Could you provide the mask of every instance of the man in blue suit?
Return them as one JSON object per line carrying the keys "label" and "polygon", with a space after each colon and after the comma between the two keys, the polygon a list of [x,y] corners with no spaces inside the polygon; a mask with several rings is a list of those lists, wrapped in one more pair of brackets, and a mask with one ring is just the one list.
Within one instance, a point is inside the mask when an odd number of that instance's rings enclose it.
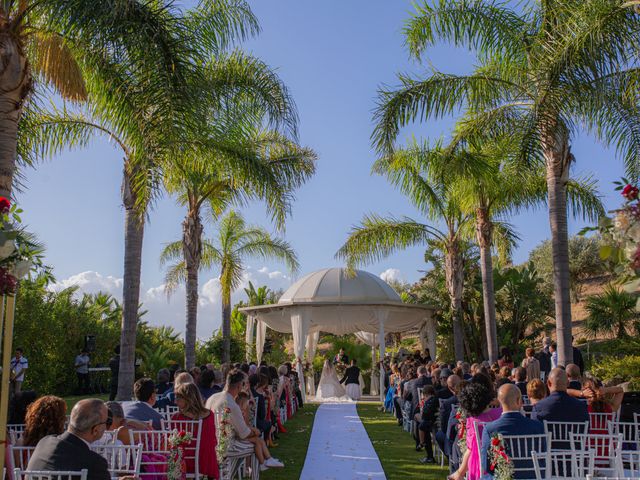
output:
{"label": "man in blue suit", "polygon": [[[513,384],[504,384],[498,391],[498,399],[502,408],[502,414],[499,419],[486,425],[482,434],[481,453],[482,471],[490,475],[488,454],[491,443],[492,435],[498,433],[504,435],[531,435],[544,434],[544,428],[541,422],[527,418],[520,413],[522,406],[522,396],[520,390]],[[515,478],[519,478],[517,474],[521,473],[526,477],[531,477],[526,472],[516,472]],[[531,462],[526,465],[517,465],[520,467],[532,467]]]}
{"label": "man in blue suit", "polygon": [[567,390],[569,382],[567,374],[562,368],[554,368],[550,373],[547,380],[547,385],[551,393],[548,397],[538,402],[532,409],[532,417],[540,421],[549,421],[582,422],[589,421],[589,416],[586,402],[581,401],[568,395]]}

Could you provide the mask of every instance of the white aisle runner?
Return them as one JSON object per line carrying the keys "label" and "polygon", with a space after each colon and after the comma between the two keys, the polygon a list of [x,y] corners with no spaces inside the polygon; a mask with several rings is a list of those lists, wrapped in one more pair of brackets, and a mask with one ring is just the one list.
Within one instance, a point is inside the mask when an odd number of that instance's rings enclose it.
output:
{"label": "white aisle runner", "polygon": [[327,404],[320,404],[315,417],[310,442],[300,480],[349,480],[354,479],[363,480],[368,479],[385,480],[383,469],[357,412],[355,403]]}

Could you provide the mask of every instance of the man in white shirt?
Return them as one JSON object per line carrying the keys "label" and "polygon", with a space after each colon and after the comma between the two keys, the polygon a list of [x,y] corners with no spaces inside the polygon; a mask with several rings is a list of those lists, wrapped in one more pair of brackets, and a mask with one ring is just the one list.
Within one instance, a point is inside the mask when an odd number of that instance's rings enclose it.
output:
{"label": "man in white shirt", "polygon": [[253,427],[249,427],[245,421],[241,410],[236,401],[237,396],[245,388],[247,381],[247,376],[241,370],[231,370],[228,375],[224,390],[209,397],[205,407],[217,413],[223,413],[225,408],[229,409],[229,419],[233,428],[236,439],[232,442],[227,451],[229,453],[244,453],[248,454],[254,452],[260,464],[260,470],[263,471],[270,467],[273,468],[283,468],[284,464],[271,456],[264,442],[261,437],[261,431]]}
{"label": "man in white shirt", "polygon": [[22,385],[24,381],[25,375],[28,368],[28,360],[23,355],[23,348],[16,348],[15,355],[12,359],[10,363],[10,367],[14,375],[13,383],[14,394],[17,394],[21,392]]}
{"label": "man in white shirt", "polygon": [[90,387],[89,377],[89,373],[88,368],[89,368],[90,358],[86,349],[83,349],[80,354],[76,356],[74,364],[78,380],[78,385],[79,393],[84,394],[89,393]]}

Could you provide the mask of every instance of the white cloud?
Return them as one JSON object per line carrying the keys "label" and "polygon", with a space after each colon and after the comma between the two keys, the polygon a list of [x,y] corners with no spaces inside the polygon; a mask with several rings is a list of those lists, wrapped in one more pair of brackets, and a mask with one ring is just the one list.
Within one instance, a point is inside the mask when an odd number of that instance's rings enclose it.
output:
{"label": "white cloud", "polygon": [[396,281],[397,282],[404,282],[404,277],[399,269],[389,268],[383,272],[378,276],[386,282]]}
{"label": "white cloud", "polygon": [[[179,285],[169,298],[167,297],[164,283],[150,288],[141,287],[140,301],[142,308],[148,312],[143,318],[150,324],[156,326],[167,325],[182,333],[184,328],[186,306],[185,285]],[[208,278],[201,275],[199,293],[197,334],[199,338],[208,338],[221,325],[221,294],[219,277]],[[120,302],[122,298],[123,279],[91,271],[87,271],[73,275],[50,286],[50,290],[59,291],[72,286],[78,286],[77,298],[79,298],[85,293],[96,293],[101,291],[110,294]],[[245,293],[243,289],[248,286],[248,282],[252,281],[256,287],[267,284],[271,290],[286,289],[289,285],[289,278],[278,270],[271,271],[268,267],[263,267],[258,271],[249,269],[243,273],[241,284],[232,296],[232,305],[245,298]]]}

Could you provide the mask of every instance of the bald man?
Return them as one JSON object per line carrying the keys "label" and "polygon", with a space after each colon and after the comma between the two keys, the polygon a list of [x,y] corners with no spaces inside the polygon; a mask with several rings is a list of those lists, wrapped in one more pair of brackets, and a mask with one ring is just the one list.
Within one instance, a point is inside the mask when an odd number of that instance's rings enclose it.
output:
{"label": "bald man", "polygon": [[27,470],[54,471],[79,471],[83,469],[88,469],[87,480],[111,480],[106,461],[102,456],[90,450],[90,444],[101,438],[105,432],[108,418],[108,408],[101,399],[84,399],[75,404],[71,412],[68,430],[60,436],[50,435],[40,440],[28,463]]}
{"label": "bald man", "polygon": [[440,427],[436,434],[436,440],[438,444],[443,452],[450,452],[450,445],[446,451],[445,446],[447,439],[446,435],[453,405],[459,403],[456,393],[458,386],[462,380],[458,375],[450,375],[447,379],[447,387],[453,396],[440,401],[440,408],[439,413],[440,423]]}
{"label": "bald man", "polygon": [[589,416],[586,402],[571,397],[567,392],[569,381],[567,374],[562,368],[553,368],[547,379],[547,385],[551,394],[532,407],[532,418],[542,421],[582,422],[589,421]]}
{"label": "bald man", "polygon": [[[504,384],[498,391],[498,397],[502,410],[502,415],[498,420],[488,423],[485,427],[482,434],[481,453],[481,457],[483,472],[487,473],[488,450],[489,450],[492,435],[498,433],[504,435],[533,435],[544,434],[544,428],[542,423],[538,421],[529,419],[521,414],[522,402],[522,395],[518,387],[513,384]],[[523,471],[524,478],[530,478],[530,475],[525,475],[532,472]],[[529,468],[531,461],[526,465],[515,466]],[[521,472],[516,472],[515,478],[519,478],[517,474]]]}

